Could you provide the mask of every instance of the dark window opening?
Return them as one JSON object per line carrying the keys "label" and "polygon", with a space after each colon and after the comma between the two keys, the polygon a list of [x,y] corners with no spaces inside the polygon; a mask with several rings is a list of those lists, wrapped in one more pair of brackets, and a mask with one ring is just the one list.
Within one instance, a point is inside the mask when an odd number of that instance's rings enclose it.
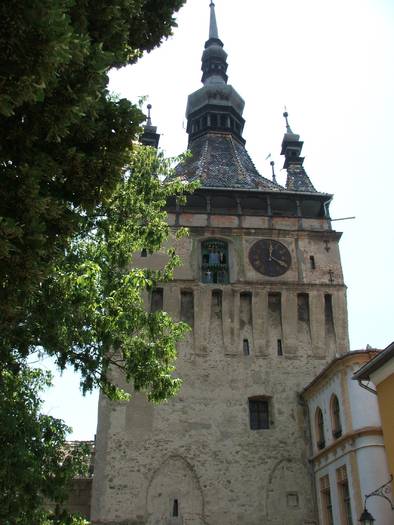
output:
{"label": "dark window opening", "polygon": [[302,293],[297,295],[297,301],[298,319],[299,321],[309,323],[310,314],[309,313],[309,298],[308,294],[304,294]]}
{"label": "dark window opening", "polygon": [[323,414],[319,406],[316,410],[316,428],[317,442],[317,446],[320,450],[321,449],[325,448],[324,429],[324,423]]}
{"label": "dark window opening", "polygon": [[249,340],[247,339],[243,339],[243,352],[245,356],[246,356],[250,355],[250,351]]}
{"label": "dark window opening", "polygon": [[226,115],[221,115],[220,118],[220,126],[223,128],[227,127],[226,126]]}
{"label": "dark window opening", "polygon": [[218,125],[218,115],[216,114],[212,114],[211,117],[211,127],[217,127]]}
{"label": "dark window opening", "polygon": [[174,517],[178,517],[179,515],[179,508],[178,499],[174,499],[173,504],[172,516]]}
{"label": "dark window opening", "polygon": [[269,429],[269,402],[267,399],[257,398],[249,398],[249,405],[250,425],[251,430]]}
{"label": "dark window opening", "polygon": [[180,320],[187,323],[193,330],[194,324],[194,296],[192,290],[181,290],[181,311]]}
{"label": "dark window opening", "polygon": [[151,312],[153,313],[159,311],[163,309],[163,289],[161,288],[157,288],[152,291],[151,298]]}
{"label": "dark window opening", "polygon": [[202,256],[202,282],[207,283],[227,284],[229,280],[228,247],[226,242],[215,240],[209,240],[203,242],[201,246]]}
{"label": "dark window opening", "polygon": [[332,296],[329,294],[325,294],[324,298],[325,306],[325,320],[326,324],[331,325],[333,325],[333,313],[332,300]]}
{"label": "dark window opening", "polygon": [[279,356],[283,356],[283,352],[282,341],[283,340],[279,339],[277,341],[277,355]]}
{"label": "dark window opening", "polygon": [[342,428],[340,414],[340,409],[339,402],[337,396],[333,395],[331,402],[332,428],[333,426],[332,431],[334,438],[339,438],[342,434]]}
{"label": "dark window opening", "polygon": [[316,268],[315,258],[312,254],[310,257],[310,265],[312,270],[315,270]]}

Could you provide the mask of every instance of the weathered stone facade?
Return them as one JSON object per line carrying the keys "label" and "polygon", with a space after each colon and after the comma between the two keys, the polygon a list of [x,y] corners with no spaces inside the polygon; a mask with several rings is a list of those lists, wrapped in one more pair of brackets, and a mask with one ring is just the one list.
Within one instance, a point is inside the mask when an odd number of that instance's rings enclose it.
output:
{"label": "weathered stone facade", "polygon": [[[203,88],[189,97],[188,112],[191,161],[177,171],[178,176],[191,180],[199,178],[203,184],[184,207],[168,202],[168,222],[175,230],[181,226],[189,227],[190,236],[174,242],[183,261],[172,282],[164,285],[159,295],[147,298],[179,320],[187,321],[193,328],[179,348],[177,372],[184,382],[180,395],[164,404],[153,407],[139,393],[129,402],[112,403],[100,396],[92,506],[92,522],[97,525],[311,525],[317,523],[312,474],[308,461],[308,427],[299,393],[336,354],[348,352],[347,307],[338,244],[341,235],[332,230],[327,208],[332,196],[316,192],[302,166],[301,143],[288,126],[282,146],[289,175],[287,188],[259,176],[245,149],[242,134],[243,101],[234,91],[228,96],[226,55],[218,36],[212,3],[210,35],[203,57]],[[258,264],[277,266],[274,277],[258,271],[252,263],[250,251],[253,244],[266,239],[267,253]],[[203,249],[215,251],[215,244],[222,247],[219,277]],[[165,255],[157,254],[146,258],[136,258],[136,264],[159,267]],[[279,262],[272,252],[280,242],[290,262]],[[266,412],[253,415],[261,406]],[[127,388],[120,376],[118,382]]]}
{"label": "weathered stone facade", "polygon": [[[348,350],[345,288],[343,284],[338,247],[339,235],[329,229],[329,220],[310,220],[307,227],[296,219],[216,215],[188,215],[190,237],[177,242],[184,261],[173,283],[164,286],[163,306],[174,318],[186,320],[195,327],[180,346],[177,369],[184,382],[181,394],[164,405],[152,406],[140,395],[126,403],[112,403],[102,396],[100,400],[92,518],[94,523],[135,524],[208,524],[217,525],[292,524],[315,523],[313,492],[307,458],[307,429],[297,393],[337,354]],[[292,256],[291,269],[280,277],[265,277],[253,270],[248,259],[249,246],[261,238],[277,239],[287,246]],[[220,239],[229,242],[230,285],[201,284],[201,242],[206,239]],[[270,420],[268,429],[250,430],[247,400],[254,396],[263,396],[269,399]],[[333,325],[327,327],[324,296],[332,296]],[[301,315],[299,297],[308,297],[309,315]],[[243,339],[249,340],[250,355],[243,355]],[[179,506],[178,517],[171,517],[175,499]],[[277,340],[283,340],[283,355],[278,355]],[[270,297],[280,297],[280,306],[270,303]],[[329,283],[329,269],[335,274],[335,283]],[[316,268],[311,270],[310,255],[315,257]],[[216,226],[201,226],[202,219]],[[178,217],[179,224],[185,222],[181,212]]]}

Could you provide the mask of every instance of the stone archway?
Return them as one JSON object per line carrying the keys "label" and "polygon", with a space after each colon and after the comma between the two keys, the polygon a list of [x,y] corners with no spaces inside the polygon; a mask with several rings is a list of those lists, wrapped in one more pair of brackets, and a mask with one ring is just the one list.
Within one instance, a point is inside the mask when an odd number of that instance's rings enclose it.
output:
{"label": "stone archway", "polygon": [[203,496],[199,481],[192,467],[185,459],[180,456],[171,456],[163,462],[154,474],[149,484],[147,491],[146,503],[147,517],[147,525],[204,525],[204,505]]}
{"label": "stone archway", "polygon": [[306,522],[314,519],[314,503],[313,490],[307,466],[300,461],[294,460],[290,458],[286,458],[277,462],[274,466],[269,477],[266,496],[267,524],[272,525],[282,525],[285,523],[291,523],[291,525],[302,525]]}

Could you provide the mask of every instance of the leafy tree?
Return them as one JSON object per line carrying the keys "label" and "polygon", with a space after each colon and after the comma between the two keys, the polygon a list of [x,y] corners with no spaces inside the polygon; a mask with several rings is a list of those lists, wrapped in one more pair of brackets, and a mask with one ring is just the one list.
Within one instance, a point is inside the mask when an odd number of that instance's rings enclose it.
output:
{"label": "leafy tree", "polygon": [[[55,356],[58,364],[62,369],[69,362],[82,374],[81,388],[86,391],[98,384],[112,399],[122,395],[111,382],[110,371],[113,367],[121,368],[127,381],[132,381],[135,390],[145,390],[151,400],[159,401],[175,394],[181,381],[173,376],[176,344],[188,327],[182,323],[175,323],[166,312],[148,312],[144,305],[144,294],[155,288],[159,282],[171,280],[174,267],[180,262],[173,248],[161,248],[169,240],[170,231],[163,208],[168,197],[193,190],[193,186],[186,187],[178,180],[169,181],[173,160],[167,159],[150,147],[135,145],[123,170],[123,177],[111,196],[104,201],[90,217],[52,273],[43,283],[31,309],[32,338],[49,354]],[[132,266],[134,254],[143,252],[163,252],[163,268],[156,270]]]}
{"label": "leafy tree", "polygon": [[[171,174],[172,160],[165,159],[152,148],[135,145],[122,172],[122,177],[112,194],[101,202],[83,223],[83,227],[62,256],[55,260],[52,270],[31,297],[29,318],[26,323],[34,349],[40,346],[63,368],[70,362],[81,373],[84,392],[99,384],[112,399],[124,398],[124,393],[111,382],[111,370],[119,366],[136,390],[144,390],[152,400],[159,401],[175,393],[180,385],[180,380],[173,376],[176,344],[186,329],[186,325],[174,322],[165,312],[146,312],[142,295],[170,277],[179,260],[172,248],[161,248],[171,235],[163,207],[169,195],[182,195],[186,189],[180,181],[161,182]],[[20,355],[12,361],[11,353],[7,367],[0,367],[0,501],[0,523],[7,525],[84,525],[84,520],[61,511],[61,504],[67,493],[70,481],[81,470],[86,450],[74,450],[65,455],[65,443],[67,428],[62,421],[40,414],[39,391],[50,384],[49,376],[38,370],[30,370]],[[166,261],[159,270],[132,267],[133,255],[144,250],[150,252],[161,251]],[[56,504],[54,512],[46,511],[48,502]]]}
{"label": "leafy tree", "polygon": [[[66,512],[60,510],[71,481],[74,477],[85,473],[90,451],[84,446],[69,448],[65,442],[68,428],[62,421],[40,413],[42,403],[39,397],[40,391],[50,385],[50,375],[40,370],[33,370],[24,365],[20,367],[18,373],[2,369],[0,373],[0,524],[5,525],[51,525],[57,523],[73,525],[83,524],[80,519],[68,516]],[[55,510],[50,512],[44,509],[50,500]]]}
{"label": "leafy tree", "polygon": [[[107,367],[94,353],[84,364],[66,344],[94,345],[100,335],[90,330],[93,341],[75,336],[60,334],[61,344],[51,340],[53,329],[45,323],[52,321],[46,304],[40,317],[44,296],[53,301],[54,290],[65,295],[65,304],[71,304],[71,299],[62,288],[71,274],[71,254],[82,257],[84,234],[89,231],[97,219],[99,209],[106,213],[114,191],[122,181],[124,167],[130,160],[130,146],[138,131],[143,118],[141,111],[127,100],[110,97],[107,90],[109,68],[134,63],[144,51],[150,51],[170,34],[174,25],[173,13],[185,0],[3,0],[0,4],[0,315],[0,366],[11,366],[13,361],[26,357],[38,344],[52,352],[57,352],[59,364],[63,365],[68,359],[79,368],[91,369],[92,362],[101,362],[98,373],[99,379]],[[53,302],[53,309],[67,321],[76,321],[76,315],[68,314]],[[86,374],[85,388],[89,388],[92,375]],[[67,262],[62,262],[65,252],[69,255]],[[80,312],[79,329],[84,326]],[[100,262],[92,259],[91,267]],[[99,332],[106,333],[102,325]]]}

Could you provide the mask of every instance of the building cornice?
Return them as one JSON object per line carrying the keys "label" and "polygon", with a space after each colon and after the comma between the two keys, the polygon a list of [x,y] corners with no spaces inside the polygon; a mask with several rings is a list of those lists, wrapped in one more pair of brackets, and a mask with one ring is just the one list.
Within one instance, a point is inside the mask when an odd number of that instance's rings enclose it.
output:
{"label": "building cornice", "polygon": [[371,360],[380,351],[376,349],[371,349],[367,350],[357,350],[351,351],[337,357],[328,364],[300,393],[301,397],[308,399],[313,396],[314,393],[319,384],[326,378],[333,376],[338,370],[352,363],[356,363],[359,361]]}
{"label": "building cornice", "polygon": [[332,443],[309,458],[311,462],[315,462],[330,454],[334,450],[352,440],[362,437],[373,435],[381,436],[383,433],[381,427],[375,426],[369,426],[355,430],[346,433],[339,438],[332,442]]}

